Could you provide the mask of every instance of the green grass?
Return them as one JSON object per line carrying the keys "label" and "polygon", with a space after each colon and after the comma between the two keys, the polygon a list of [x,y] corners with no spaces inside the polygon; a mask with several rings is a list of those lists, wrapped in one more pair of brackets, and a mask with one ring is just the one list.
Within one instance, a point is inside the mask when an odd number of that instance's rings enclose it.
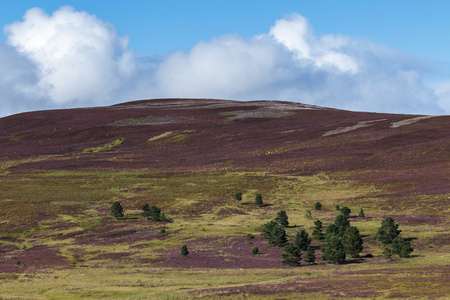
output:
{"label": "green grass", "polygon": [[91,148],[85,149],[84,148],[83,153],[95,153],[107,151],[111,150],[113,148],[118,146],[122,144],[124,140],[124,138],[121,138],[105,144],[104,146]]}

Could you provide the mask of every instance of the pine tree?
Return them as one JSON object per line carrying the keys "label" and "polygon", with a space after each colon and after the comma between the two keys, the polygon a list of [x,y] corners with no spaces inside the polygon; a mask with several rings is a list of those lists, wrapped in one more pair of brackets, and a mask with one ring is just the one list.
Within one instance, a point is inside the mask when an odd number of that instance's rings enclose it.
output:
{"label": "pine tree", "polygon": [[268,240],[271,235],[271,233],[274,227],[278,225],[275,221],[271,221],[263,225],[261,234]]}
{"label": "pine tree", "polygon": [[237,192],[234,194],[234,198],[237,200],[238,204],[239,204],[239,203],[242,199],[242,192]]}
{"label": "pine tree", "polygon": [[323,224],[320,220],[316,220],[314,223],[315,227],[314,228],[314,232],[313,230],[312,237],[316,240],[322,240],[324,239],[324,235],[322,229],[323,231]]}
{"label": "pine tree", "polygon": [[348,207],[345,206],[340,209],[341,213],[345,215],[347,217],[350,215],[351,211]]}
{"label": "pine tree", "polygon": [[308,246],[306,255],[304,260],[309,264],[314,264],[315,262],[316,257],[315,254],[315,249],[310,246]]}
{"label": "pine tree", "polygon": [[286,211],[282,211],[284,210],[280,211],[279,210],[277,217],[276,216],[275,221],[279,224],[284,227],[287,227],[289,224],[288,219],[288,215],[287,217]]}
{"label": "pine tree", "polygon": [[148,217],[150,211],[150,207],[149,204],[146,203],[142,205],[142,208],[141,206],[143,213],[142,211],[142,215],[145,215],[143,216]]}
{"label": "pine tree", "polygon": [[286,265],[295,266],[299,266],[301,261],[302,255],[302,254],[299,248],[295,245],[291,243],[285,245],[283,249],[285,252],[282,256],[283,259],[282,264]]}
{"label": "pine tree", "polygon": [[116,219],[122,218],[124,216],[123,211],[123,209],[119,201],[115,201],[111,206],[110,210],[110,214]]}
{"label": "pine tree", "polygon": [[273,246],[278,247],[284,246],[287,242],[286,232],[285,231],[282,226],[276,225],[272,230],[270,234],[270,236],[268,240],[269,244]]}
{"label": "pine tree", "polygon": [[359,213],[358,216],[358,217],[363,218],[365,218],[365,214],[363,208],[361,208]]}
{"label": "pine tree", "polygon": [[392,242],[391,244],[392,248],[392,254],[396,254],[403,258],[410,257],[410,253],[414,251],[414,250],[415,249],[411,248],[410,241],[403,238],[399,236],[397,236]]}
{"label": "pine tree", "polygon": [[342,237],[344,234],[346,230],[350,225],[350,223],[348,220],[347,216],[343,214],[339,214],[335,219],[334,223],[336,226],[338,230],[339,235]]}
{"label": "pine tree", "polygon": [[348,227],[344,234],[342,238],[342,243],[344,247],[345,253],[350,255],[355,258],[360,256],[358,255],[362,252],[363,248],[362,243],[363,245],[363,241],[360,235],[358,228],[354,226],[349,226],[351,227]]}
{"label": "pine tree", "polygon": [[180,252],[182,256],[187,256],[189,253],[187,246],[188,245],[183,245],[181,248],[181,252]]}
{"label": "pine tree", "polygon": [[259,206],[262,206],[263,203],[262,196],[260,193],[257,193],[255,196],[255,204]]}
{"label": "pine tree", "polygon": [[387,245],[389,244],[400,234],[401,230],[398,230],[398,224],[396,224],[392,217],[388,216],[382,221],[382,225],[381,226],[378,230],[376,235],[376,239],[379,240],[382,244]]}
{"label": "pine tree", "polygon": [[308,246],[310,246],[311,242],[311,238],[304,228],[299,232],[297,232],[296,236],[293,243],[302,251],[306,251]]}
{"label": "pine tree", "polygon": [[337,226],[333,223],[329,224],[326,230],[325,234],[325,238],[329,237],[327,236],[335,235],[339,235],[339,231]]}
{"label": "pine tree", "polygon": [[390,247],[385,246],[382,253],[382,256],[387,260],[391,259],[392,255],[392,253],[390,249],[388,248]]}
{"label": "pine tree", "polygon": [[259,249],[255,246],[254,246],[251,251],[253,255],[257,255],[259,251]]}
{"label": "pine tree", "polygon": [[322,208],[322,204],[320,202],[316,202],[315,205],[315,209],[317,210],[321,210]]}
{"label": "pine tree", "polygon": [[325,245],[322,247],[323,259],[327,260],[329,263],[340,264],[344,262],[346,257],[345,251],[343,246],[338,235],[331,235],[326,237]]}
{"label": "pine tree", "polygon": [[161,221],[161,209],[154,205],[153,204],[150,208],[148,215],[148,219],[158,222]]}

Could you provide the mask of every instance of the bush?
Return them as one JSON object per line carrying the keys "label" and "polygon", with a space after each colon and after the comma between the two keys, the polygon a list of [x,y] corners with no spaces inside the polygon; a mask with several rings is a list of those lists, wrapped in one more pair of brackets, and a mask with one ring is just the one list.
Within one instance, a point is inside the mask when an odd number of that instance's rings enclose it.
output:
{"label": "bush", "polygon": [[254,239],[254,235],[250,233],[248,234],[247,235],[247,239],[250,239],[248,240],[253,239]]}
{"label": "bush", "polygon": [[284,227],[287,227],[289,224],[288,219],[288,215],[287,217],[286,211],[282,211],[284,210],[280,211],[279,210],[277,217],[276,216],[275,221],[279,224]]}
{"label": "bush", "polygon": [[335,207],[338,212],[340,209],[339,203],[338,205],[337,203]]}
{"label": "bush", "polygon": [[308,209],[307,208],[305,215],[306,218],[308,219],[312,219],[311,211]]}
{"label": "bush", "polygon": [[234,194],[234,198],[237,200],[238,204],[242,199],[242,192],[237,192]]}
{"label": "bush", "polygon": [[253,255],[257,255],[259,251],[259,250],[256,246],[254,247],[253,247],[251,251]]}
{"label": "bush", "polygon": [[322,204],[320,202],[316,202],[315,205],[315,209],[317,210],[321,210],[322,208]]}
{"label": "bush", "polygon": [[123,211],[123,209],[119,201],[115,201],[111,206],[110,211],[111,216],[112,216],[116,219],[122,218],[124,216]]}
{"label": "bush", "polygon": [[263,203],[262,196],[260,193],[257,193],[255,196],[255,204],[259,206],[262,206]]}
{"label": "bush", "polygon": [[189,252],[187,248],[187,245],[183,245],[181,248],[181,254],[182,256],[186,256],[190,253]]}

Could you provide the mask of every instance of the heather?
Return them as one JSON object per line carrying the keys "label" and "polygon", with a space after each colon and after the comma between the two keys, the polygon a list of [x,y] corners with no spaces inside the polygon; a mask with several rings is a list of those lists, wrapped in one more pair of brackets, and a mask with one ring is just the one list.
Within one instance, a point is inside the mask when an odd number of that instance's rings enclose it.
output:
{"label": "heather", "polygon": [[[291,103],[270,101],[240,102],[212,100],[167,99],[126,103],[112,107],[35,112],[0,119],[0,202],[2,209],[0,224],[0,299],[182,299],[198,298],[263,299],[404,298],[411,299],[445,299],[450,291],[448,284],[450,271],[448,159],[450,119],[446,116],[425,118],[414,116],[349,112]],[[347,228],[358,228],[352,254],[338,265],[323,259],[326,227],[337,221],[344,237]],[[389,260],[383,257],[384,244],[377,239],[378,229],[387,217],[392,218],[402,231],[395,247],[409,243],[414,250],[404,258],[395,253]],[[291,265],[282,263],[285,244],[294,243],[298,234],[310,242],[302,244],[302,261]],[[275,246],[262,234],[264,225],[275,220],[281,223],[286,239]],[[316,254],[314,263],[305,261],[308,248]],[[120,202],[122,214],[112,214],[112,204]],[[336,208],[349,208],[348,221]],[[185,244],[189,253],[182,255],[180,249]],[[256,195],[260,195],[263,203],[256,203]]]}

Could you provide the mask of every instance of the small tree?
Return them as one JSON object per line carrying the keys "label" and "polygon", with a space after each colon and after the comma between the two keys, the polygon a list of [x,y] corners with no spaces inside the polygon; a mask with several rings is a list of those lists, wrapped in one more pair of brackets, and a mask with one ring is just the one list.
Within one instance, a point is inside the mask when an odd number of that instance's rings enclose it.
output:
{"label": "small tree", "polygon": [[257,255],[259,251],[259,249],[255,246],[254,246],[251,251],[253,255]]}
{"label": "small tree", "polygon": [[363,208],[361,208],[359,212],[358,217],[363,218],[365,218],[365,214]]}
{"label": "small tree", "polygon": [[345,206],[340,209],[341,213],[345,215],[347,217],[350,215],[351,211],[348,207]]}
{"label": "small tree", "polygon": [[358,228],[354,226],[349,226],[351,227],[348,227],[344,234],[342,238],[342,243],[344,247],[345,253],[350,255],[354,258],[359,256],[363,249],[363,241],[360,235]]}
{"label": "small tree", "polygon": [[277,217],[276,216],[275,221],[279,224],[284,227],[287,227],[289,224],[288,219],[288,215],[287,217],[286,211],[282,210],[283,211],[279,211]]}
{"label": "small tree", "polygon": [[386,260],[390,260],[392,256],[392,253],[390,249],[388,248],[390,247],[385,246],[383,250],[382,255]]}
{"label": "small tree", "polygon": [[161,221],[161,209],[154,205],[152,205],[149,210],[148,214],[147,219],[152,220],[157,222]]}
{"label": "small tree", "polygon": [[300,250],[305,251],[307,250],[308,246],[310,246],[311,242],[311,238],[304,228],[301,231],[297,232],[293,243],[297,246]]}
{"label": "small tree", "polygon": [[402,258],[410,257],[410,253],[414,251],[414,250],[415,249],[411,248],[410,241],[403,238],[399,236],[397,236],[397,237],[393,239],[391,246],[392,246],[392,254],[396,254],[400,256]]}
{"label": "small tree", "polygon": [[308,209],[307,208],[305,215],[306,218],[308,219],[312,219],[311,211]]}
{"label": "small tree", "polygon": [[239,203],[242,199],[242,192],[237,192],[234,194],[234,198],[237,200],[238,204],[239,204]]}
{"label": "small tree", "polygon": [[268,240],[271,235],[271,233],[274,227],[278,225],[275,221],[271,221],[263,225],[261,234]]}
{"label": "small tree", "polygon": [[315,209],[317,210],[321,210],[322,208],[322,204],[320,202],[316,202],[315,205]]}
{"label": "small tree", "polygon": [[350,225],[350,223],[348,220],[347,216],[343,214],[339,214],[335,219],[334,223],[336,226],[338,230],[339,235],[342,237],[347,229]]}
{"label": "small tree", "polygon": [[314,264],[316,259],[315,252],[314,248],[313,248],[309,245],[307,248],[307,252],[304,260],[309,264]]}
{"label": "small tree", "polygon": [[325,238],[327,238],[332,235],[336,235],[339,236],[339,231],[337,226],[333,223],[329,224],[326,230],[325,234]]}
{"label": "small tree", "polygon": [[262,196],[260,193],[257,193],[255,197],[255,204],[259,206],[262,206],[263,203]]}
{"label": "small tree", "polygon": [[325,245],[322,247],[323,259],[327,260],[328,262],[336,264],[340,264],[344,262],[346,257],[345,251],[343,246],[338,235],[330,235],[330,236],[326,238]]}
{"label": "small tree", "polygon": [[268,239],[269,244],[273,246],[278,247],[284,246],[287,242],[287,239],[285,230],[281,226],[277,225],[272,230]]}
{"label": "small tree", "polygon": [[110,214],[116,219],[122,218],[124,216],[123,211],[123,209],[119,201],[115,201],[111,206],[110,210]]}
{"label": "small tree", "polygon": [[400,234],[401,230],[398,230],[398,224],[396,224],[392,217],[388,216],[382,221],[382,225],[381,226],[378,230],[376,235],[376,239],[382,243],[382,244],[387,245],[389,244]]}
{"label": "small tree", "polygon": [[285,245],[283,249],[285,252],[282,256],[283,259],[282,264],[292,266],[299,266],[301,261],[302,255],[301,251],[300,250],[295,244],[290,243],[286,245]]}
{"label": "small tree", "polygon": [[187,256],[189,253],[187,246],[188,245],[183,245],[181,248],[181,255],[183,256]]}
{"label": "small tree", "polygon": [[340,209],[339,203],[338,205],[337,203],[335,207],[338,212]]}
{"label": "small tree", "polygon": [[148,203],[146,203],[142,205],[142,208],[141,206],[143,213],[142,211],[142,215],[145,215],[143,216],[148,217],[150,211],[150,207]]}
{"label": "small tree", "polygon": [[312,234],[312,237],[316,240],[322,240],[324,239],[324,235],[322,231],[323,229],[323,224],[320,220],[316,220],[315,222],[314,220],[314,226],[315,224],[314,230]]}

